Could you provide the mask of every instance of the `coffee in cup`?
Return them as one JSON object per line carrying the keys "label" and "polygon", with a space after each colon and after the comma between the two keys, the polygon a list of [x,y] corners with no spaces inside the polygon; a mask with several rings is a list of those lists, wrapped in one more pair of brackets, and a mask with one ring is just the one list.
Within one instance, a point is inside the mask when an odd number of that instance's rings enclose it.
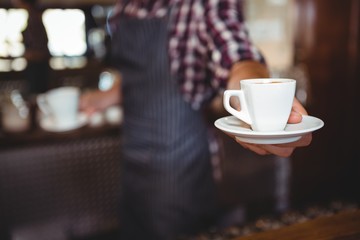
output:
{"label": "coffee in cup", "polygon": [[[285,129],[291,110],[293,101],[295,96],[296,82],[294,79],[280,78],[261,78],[257,79],[246,79],[240,81],[240,90],[226,90],[224,93],[223,103],[226,110],[231,114],[251,126],[252,130],[257,131],[281,131]],[[240,104],[240,111],[231,106],[230,101],[231,97],[238,97]]]}

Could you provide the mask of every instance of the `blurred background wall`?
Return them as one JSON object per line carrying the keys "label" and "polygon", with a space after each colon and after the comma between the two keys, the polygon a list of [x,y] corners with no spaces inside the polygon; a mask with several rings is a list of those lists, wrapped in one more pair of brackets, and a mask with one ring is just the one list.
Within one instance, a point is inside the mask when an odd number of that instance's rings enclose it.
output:
{"label": "blurred background wall", "polygon": [[313,142],[310,147],[297,150],[291,160],[291,204],[302,204],[314,201],[325,201],[332,198],[352,198],[359,199],[360,191],[357,186],[360,181],[360,157],[357,147],[359,142],[356,136],[360,134],[358,121],[356,119],[359,103],[358,95],[360,78],[360,2],[356,0],[337,1],[333,0],[247,0],[245,11],[249,24],[250,33],[258,46],[264,53],[268,61],[273,76],[293,77],[298,81],[297,90],[297,97],[306,107],[310,114],[324,120],[326,126],[314,134]]}

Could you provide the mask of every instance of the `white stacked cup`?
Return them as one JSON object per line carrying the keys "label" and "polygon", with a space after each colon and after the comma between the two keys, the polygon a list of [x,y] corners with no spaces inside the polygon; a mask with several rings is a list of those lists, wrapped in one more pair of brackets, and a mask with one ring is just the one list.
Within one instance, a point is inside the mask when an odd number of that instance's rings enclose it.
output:
{"label": "white stacked cup", "polygon": [[38,95],[37,99],[37,103],[40,109],[46,117],[51,117],[55,125],[60,128],[70,128],[76,125],[78,121],[78,108],[80,93],[80,89],[76,87],[70,87],[66,86],[53,89],[43,94]]}

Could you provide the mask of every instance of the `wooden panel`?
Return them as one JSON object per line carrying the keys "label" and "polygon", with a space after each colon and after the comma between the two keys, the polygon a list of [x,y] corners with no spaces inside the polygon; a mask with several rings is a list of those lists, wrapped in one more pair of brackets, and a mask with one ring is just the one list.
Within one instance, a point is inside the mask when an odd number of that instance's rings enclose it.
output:
{"label": "wooden panel", "polygon": [[356,211],[351,211],[342,213],[332,216],[327,217],[323,217],[302,223],[279,229],[252,235],[252,236],[238,238],[237,240],[271,240],[275,239],[280,240],[286,240],[290,239],[295,240],[312,240],[314,239],[331,240],[335,239],[350,240],[360,239],[360,210]]}
{"label": "wooden panel", "polygon": [[[294,202],[314,201],[318,200],[322,201],[332,197],[359,197],[359,192],[355,187],[354,181],[359,181],[359,155],[357,149],[359,141],[355,138],[359,131],[359,127],[355,125],[355,115],[359,108],[356,102],[360,102],[355,96],[359,88],[360,75],[359,70],[359,0],[297,0],[296,5],[298,14],[296,47],[299,61],[303,62],[308,68],[310,80],[310,100],[307,107],[310,114],[319,117],[325,121],[325,127],[319,131],[314,133],[314,139],[312,145],[306,148],[297,150],[293,159],[293,171],[292,194]],[[349,139],[354,138],[355,142]]]}

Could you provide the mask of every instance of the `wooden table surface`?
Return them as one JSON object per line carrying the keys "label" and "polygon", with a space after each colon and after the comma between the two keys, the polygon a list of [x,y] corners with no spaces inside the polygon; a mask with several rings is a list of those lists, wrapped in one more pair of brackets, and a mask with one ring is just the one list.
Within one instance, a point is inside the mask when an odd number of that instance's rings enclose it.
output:
{"label": "wooden table surface", "polygon": [[317,239],[326,240],[360,240],[360,210],[352,210],[325,217],[320,217],[306,222],[293,225],[274,230],[259,233],[244,237],[237,238],[234,240],[319,240]]}

